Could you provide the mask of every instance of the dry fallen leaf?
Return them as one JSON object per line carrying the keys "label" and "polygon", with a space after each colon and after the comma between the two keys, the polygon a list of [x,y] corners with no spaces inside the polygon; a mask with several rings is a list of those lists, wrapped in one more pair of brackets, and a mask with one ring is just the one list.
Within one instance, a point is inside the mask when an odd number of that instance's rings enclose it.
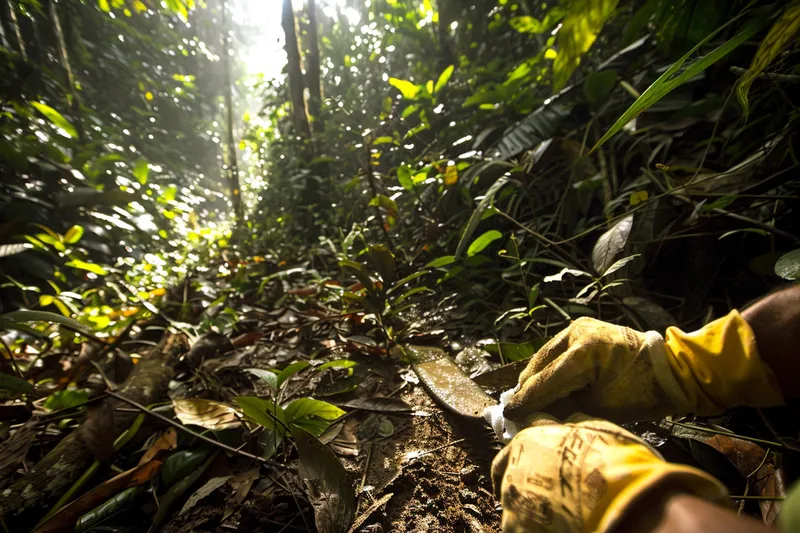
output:
{"label": "dry fallen leaf", "polygon": [[138,463],[140,466],[153,460],[157,456],[159,452],[172,450],[177,447],[178,441],[176,428],[170,427],[162,433],[154,443],[147,450]]}
{"label": "dry fallen leaf", "polygon": [[219,430],[233,428],[240,425],[240,421],[237,415],[237,410],[231,406],[211,400],[201,399],[178,399],[173,401],[173,405],[176,416],[183,424],[199,426],[211,430]]}

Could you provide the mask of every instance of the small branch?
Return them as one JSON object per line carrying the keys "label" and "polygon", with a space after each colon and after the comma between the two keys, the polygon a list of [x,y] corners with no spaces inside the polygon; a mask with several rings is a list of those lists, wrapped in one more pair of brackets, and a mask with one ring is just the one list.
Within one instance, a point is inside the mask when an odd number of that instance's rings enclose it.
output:
{"label": "small branch", "polygon": [[742,440],[748,441],[767,446],[791,450],[792,449],[778,442],[770,441],[741,435],[730,432],[726,432],[698,426],[665,420],[664,422],[691,430],[719,435],[727,436],[731,438],[736,438]]}
{"label": "small branch", "polygon": [[174,421],[167,417],[150,410],[137,402],[109,390],[106,394],[136,408],[142,412],[160,420],[198,439],[234,454],[235,454],[278,468],[284,468],[284,465],[272,460],[267,459],[232,447],[196,432],[179,423]]}
{"label": "small branch", "polygon": [[[791,75],[772,73],[763,72],[756,77],[760,78],[764,78],[769,79],[773,81],[780,81],[790,83],[796,83],[800,82],[800,76],[795,75]],[[749,70],[741,67],[731,66],[729,70],[732,74],[742,75],[748,72]]]}
{"label": "small branch", "polygon": [[736,500],[745,500],[768,501],[781,501],[785,500],[785,497],[775,496],[761,496],[739,495],[731,495],[730,498]]}

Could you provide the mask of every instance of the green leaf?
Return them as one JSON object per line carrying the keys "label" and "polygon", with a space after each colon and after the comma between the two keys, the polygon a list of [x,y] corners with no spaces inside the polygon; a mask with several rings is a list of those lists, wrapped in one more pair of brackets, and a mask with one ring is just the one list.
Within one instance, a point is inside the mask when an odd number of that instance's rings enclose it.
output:
{"label": "green leaf", "polygon": [[490,353],[499,356],[504,360],[512,362],[528,359],[533,355],[545,344],[547,339],[540,339],[540,340],[522,343],[511,343],[505,342],[489,344],[482,347]]}
{"label": "green leaf", "polygon": [[77,139],[78,135],[77,131],[74,127],[66,118],[53,108],[43,103],[32,101],[30,104],[55,125],[66,133],[68,137]]}
{"label": "green leaf", "polygon": [[249,373],[258,377],[268,384],[273,390],[278,390],[277,378],[276,374],[270,371],[262,369],[256,368],[248,368],[244,370]]}
{"label": "green leaf", "polygon": [[556,45],[558,49],[558,53],[553,63],[553,87],[555,93],[563,88],[580,62],[582,55],[589,50],[608,19],[614,11],[619,0],[575,0],[570,4],[570,8],[556,37]]}
{"label": "green leaf", "polygon": [[325,363],[316,368],[321,371],[331,368],[339,368],[350,369],[358,364],[354,361],[346,359],[340,359]]}
{"label": "green leaf", "polygon": [[775,273],[783,279],[794,280],[800,278],[800,249],[796,249],[781,256],[775,264],[774,269]]}
{"label": "green leaf", "polygon": [[588,273],[580,270],[569,268],[564,268],[556,274],[547,276],[544,277],[543,282],[547,283],[550,282],[557,281],[559,282],[563,280],[563,276],[566,274],[577,276],[592,276]]}
{"label": "green leaf", "polygon": [[251,396],[240,396],[234,398],[244,414],[249,420],[267,428],[273,428],[277,425],[280,426],[269,413],[273,415],[279,420],[286,422],[286,417],[282,408],[273,401]]}
{"label": "green leaf", "polygon": [[393,143],[393,138],[390,136],[382,136],[377,138],[373,141],[373,145],[377,145]]}
{"label": "green leaf", "polygon": [[397,173],[398,181],[403,188],[410,191],[414,188],[414,183],[411,176],[412,172],[410,168],[406,165],[400,165],[397,169]]}
{"label": "green leaf", "polygon": [[49,312],[41,311],[36,311],[22,310],[0,315],[0,318],[15,322],[34,322],[38,321],[51,322],[62,324],[68,326],[77,331],[90,333],[84,325],[71,318]]}
{"label": "green leaf", "polygon": [[74,244],[78,242],[82,237],[85,231],[83,227],[79,225],[74,225],[64,234],[63,242],[67,244]]}
{"label": "green leaf", "polygon": [[107,13],[111,12],[111,8],[108,0],[98,0],[98,7],[103,11]]}
{"label": "green leaf", "polygon": [[800,27],[800,2],[795,1],[787,6],[781,17],[777,20],[761,43],[748,69],[736,83],[736,94],[746,117],[749,111],[748,98],[749,89],[753,82],[794,39]]}
{"label": "green leaf", "polygon": [[517,124],[507,129],[494,152],[494,157],[504,160],[508,159],[552,137],[560,128],[562,124],[569,114],[569,107],[551,102],[538,108]]}
{"label": "green leaf", "polygon": [[626,244],[632,228],[634,215],[631,213],[620,220],[606,232],[599,237],[592,251],[592,262],[596,272],[599,274],[605,273],[613,263],[616,256],[622,251]]}
{"label": "green leaf", "polygon": [[415,99],[415,98],[421,89],[421,87],[409,81],[403,80],[397,78],[389,78],[389,84],[396,88],[400,91],[404,98],[411,100]]}
{"label": "green leaf", "polygon": [[452,76],[454,69],[454,65],[449,65],[440,75],[434,86],[433,93],[436,93],[444,87]]}
{"label": "green leaf", "polygon": [[599,72],[594,72],[588,75],[584,82],[583,89],[588,101],[592,104],[596,105],[605,101],[617,83],[618,77],[616,70],[607,70]]}
{"label": "green leaf", "polygon": [[89,398],[88,389],[64,389],[66,390],[57,391],[48,397],[44,404],[45,409],[52,411],[75,407],[83,404],[87,402]]}
{"label": "green leaf", "polygon": [[147,183],[148,179],[149,171],[149,167],[148,162],[144,159],[138,159],[136,162],[133,170],[133,174],[139,183],[143,185]]}
{"label": "green leaf", "polygon": [[472,214],[462,234],[455,254],[455,258],[461,257],[466,249],[469,242],[473,234],[477,228],[481,220],[483,213],[490,205],[494,197],[504,185],[508,183],[510,178],[506,176],[502,176],[490,187],[479,202],[475,210]]}
{"label": "green leaf", "polygon": [[660,100],[674,89],[696,76],[731,52],[758,32],[767,23],[764,18],[756,17],[749,19],[746,25],[731,39],[708,54],[697,60],[681,71],[681,67],[700,48],[708,42],[723,29],[740,17],[736,17],[713,32],[691,49],[645,90],[601,138],[592,149],[590,153],[601,146],[634,118]]}
{"label": "green leaf", "polygon": [[601,277],[604,277],[609,275],[624,267],[628,263],[640,256],[640,254],[636,254],[629,256],[618,260],[606,269],[603,273]]}
{"label": "green leaf", "polygon": [[529,308],[533,308],[538,298],[540,290],[540,284],[538,283],[531,288],[528,294],[528,300]]}
{"label": "green leaf", "polygon": [[74,259],[64,264],[67,266],[91,272],[95,274],[100,276],[104,276],[108,274],[108,271],[100,266],[95,264],[86,262],[78,259]]}
{"label": "green leaf", "polygon": [[345,411],[336,406],[329,403],[311,398],[300,398],[293,401],[285,408],[286,420],[292,422],[305,417],[314,416],[330,421],[336,420],[345,414]]}
{"label": "green leaf", "polygon": [[454,263],[457,259],[455,255],[450,255],[446,256],[443,256],[435,259],[426,264],[424,268],[426,269],[433,268],[438,268],[446,266]]}
{"label": "green leaf", "polygon": [[29,394],[35,392],[35,387],[30,383],[17,377],[4,373],[0,373],[0,390],[4,390],[12,392]]}
{"label": "green leaf", "polygon": [[352,524],[355,513],[355,495],[351,484],[347,478],[347,474],[342,464],[333,451],[304,429],[293,426],[292,432],[299,457],[299,475],[318,489],[318,497],[312,500],[317,530],[323,533],[346,533]]}
{"label": "green leaf", "polygon": [[502,233],[496,230],[489,230],[478,237],[471,243],[467,251],[467,257],[471,257],[481,252],[490,244],[496,240],[502,238]]}
{"label": "green leaf", "polygon": [[390,284],[394,278],[396,266],[396,260],[394,255],[385,244],[379,244],[369,246],[368,251],[369,260],[372,267],[377,271],[385,285]]}
{"label": "green leaf", "polygon": [[298,361],[289,365],[284,369],[278,373],[277,378],[277,388],[280,389],[285,381],[298,372],[310,366],[310,363],[306,361]]}
{"label": "green leaf", "polygon": [[165,487],[169,487],[180,481],[193,473],[205,460],[209,453],[209,449],[202,449],[198,450],[185,450],[173,452],[164,462],[163,468],[161,472],[161,480]]}

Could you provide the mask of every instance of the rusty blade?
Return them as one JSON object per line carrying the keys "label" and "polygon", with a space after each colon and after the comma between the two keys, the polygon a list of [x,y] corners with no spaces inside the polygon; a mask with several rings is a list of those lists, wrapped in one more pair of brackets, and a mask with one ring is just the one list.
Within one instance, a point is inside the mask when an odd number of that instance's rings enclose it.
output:
{"label": "rusty blade", "polygon": [[404,354],[411,360],[413,369],[431,396],[446,409],[453,413],[466,418],[478,421],[484,422],[482,414],[485,408],[498,403],[490,396],[465,373],[455,363],[444,350],[434,347],[407,345],[403,347]]}

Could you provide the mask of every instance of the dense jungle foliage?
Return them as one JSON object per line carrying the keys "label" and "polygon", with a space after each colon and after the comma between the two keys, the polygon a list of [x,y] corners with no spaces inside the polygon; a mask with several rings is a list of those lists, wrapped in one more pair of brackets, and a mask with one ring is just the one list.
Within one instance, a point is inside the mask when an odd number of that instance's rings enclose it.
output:
{"label": "dense jungle foliage", "polygon": [[[0,385],[5,403],[0,409],[0,490],[13,486],[72,429],[98,416],[91,403],[126,378],[154,345],[164,351],[165,334],[213,340],[211,354],[272,343],[262,365],[247,361],[251,377],[219,382],[219,368],[197,371],[204,354],[162,384],[171,399],[197,398],[214,404],[166,406],[181,420],[234,449],[249,449],[275,470],[291,456],[287,424],[304,429],[292,438],[300,457],[321,454],[340,477],[343,464],[317,440],[344,413],[341,402],[377,372],[360,358],[387,359],[394,344],[410,341],[447,347],[481,346],[485,368],[525,359],[577,316],[590,316],[644,330],[680,325],[692,328],[800,277],[800,167],[797,150],[800,2],[727,0],[150,0],[1,0],[0,7]],[[18,518],[26,531],[50,511],[65,528],[91,515],[87,531],[113,520],[95,509],[110,497],[157,487],[120,483],[72,514],[54,512],[91,488],[73,485],[93,460],[75,460],[77,475],[54,483],[42,500],[0,504],[6,527]],[[378,510],[381,494],[355,504],[342,493],[337,516],[320,519],[319,506],[297,515],[314,491],[300,498],[275,480],[284,510],[263,516],[239,509],[258,473],[237,502],[225,504],[251,532],[271,521],[312,527],[347,532],[356,517]],[[185,526],[170,502],[138,516],[134,529]],[[31,419],[48,431],[33,443],[8,449]],[[219,457],[202,447],[185,471],[216,467]],[[242,440],[240,415],[262,435]],[[115,475],[113,470],[87,476],[96,486]],[[139,399],[145,407],[164,401],[164,395]],[[482,519],[486,530],[497,530],[496,518]],[[116,472],[137,465],[126,456]],[[173,499],[187,496],[196,476]]]}

